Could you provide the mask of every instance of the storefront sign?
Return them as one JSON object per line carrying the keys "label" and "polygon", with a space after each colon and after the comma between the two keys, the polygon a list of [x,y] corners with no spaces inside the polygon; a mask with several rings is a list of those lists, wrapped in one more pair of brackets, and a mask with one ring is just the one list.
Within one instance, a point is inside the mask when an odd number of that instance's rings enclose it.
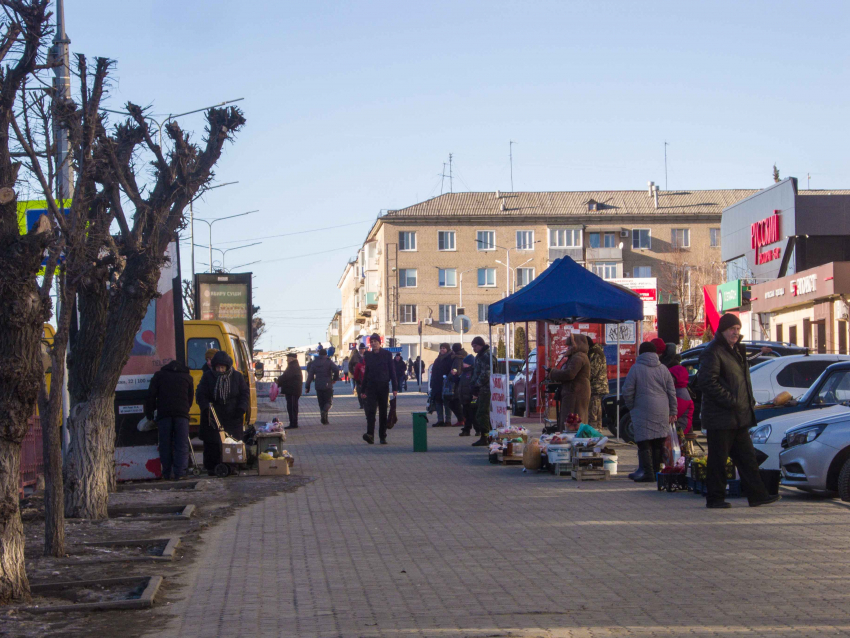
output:
{"label": "storefront sign", "polygon": [[722,284],[717,286],[717,306],[719,311],[722,312],[732,309],[738,309],[742,304],[742,281],[739,279]]}
{"label": "storefront sign", "polygon": [[655,316],[657,313],[657,278],[624,278],[622,279],[612,279],[608,281],[629,289],[638,294],[643,302],[645,316]]}
{"label": "storefront sign", "polygon": [[806,276],[795,279],[790,282],[791,295],[794,296],[809,294],[817,291],[817,273]]}
{"label": "storefront sign", "polygon": [[765,299],[770,299],[784,296],[785,292],[785,288],[777,288],[779,289],[769,290],[765,293]]}
{"label": "storefront sign", "polygon": [[780,258],[781,254],[781,248],[777,247],[766,251],[760,251],[761,248],[777,242],[781,240],[780,217],[778,211],[774,211],[774,215],[763,220],[756,222],[751,225],[751,246],[755,251],[755,262],[758,266]]}

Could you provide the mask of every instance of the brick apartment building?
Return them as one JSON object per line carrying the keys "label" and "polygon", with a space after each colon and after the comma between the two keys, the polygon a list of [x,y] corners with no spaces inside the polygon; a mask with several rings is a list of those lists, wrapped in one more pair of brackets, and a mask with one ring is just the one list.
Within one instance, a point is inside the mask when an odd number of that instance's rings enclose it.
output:
{"label": "brick apartment building", "polygon": [[[405,358],[421,355],[427,364],[434,360],[440,342],[460,340],[451,323],[461,307],[473,324],[464,341],[468,343],[474,335],[488,336],[487,306],[530,282],[556,258],[568,256],[607,279],[657,277],[659,293],[668,299],[690,294],[674,283],[695,266],[716,263],[720,269],[720,222],[723,209],[757,191],[753,190],[661,191],[652,185],[645,191],[559,192],[473,192],[445,194],[400,210],[390,210],[376,221],[356,258],[347,263],[338,284],[341,293],[340,336],[343,351],[361,336],[376,332],[395,339]],[[422,352],[417,328],[422,321]]]}

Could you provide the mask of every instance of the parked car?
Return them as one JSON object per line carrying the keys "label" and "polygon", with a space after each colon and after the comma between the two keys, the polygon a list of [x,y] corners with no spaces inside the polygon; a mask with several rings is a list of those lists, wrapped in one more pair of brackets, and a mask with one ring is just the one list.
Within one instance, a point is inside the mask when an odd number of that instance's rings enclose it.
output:
{"label": "parked car", "polygon": [[[517,374],[524,365],[525,361],[524,359],[509,359],[510,380],[513,384]],[[495,371],[498,374],[505,374],[505,358],[498,359],[497,367]]]}
{"label": "parked car", "polygon": [[754,398],[759,403],[766,403],[771,401],[781,392],[786,391],[795,397],[801,396],[816,380],[829,365],[841,361],[850,361],[850,356],[833,354],[807,354],[805,355],[791,355],[772,358],[752,366],[751,371]]}
{"label": "parked car", "polygon": [[838,404],[827,407],[814,413],[810,411],[796,412],[778,416],[762,421],[750,429],[750,434],[754,447],[767,455],[767,459],[761,463],[760,468],[767,471],[780,471],[779,456],[782,450],[781,444],[787,432],[791,429],[810,422],[826,419],[845,414],[850,414],[850,407]]}
{"label": "parked car", "polygon": [[765,406],[757,406],[755,413],[757,424],[778,416],[810,410],[819,409],[850,402],[850,361],[843,361],[829,366],[825,370],[803,395],[780,406],[769,405]]}
{"label": "parked car", "polygon": [[788,430],[781,443],[783,450],[779,456],[783,485],[795,487],[804,491],[812,491],[837,492],[842,501],[850,501],[850,411],[844,413],[827,416],[826,412],[820,413],[818,418]]}
{"label": "parked car", "polygon": [[[806,348],[781,342],[755,341],[744,343],[749,355],[758,354],[754,359],[750,360],[751,370],[760,364],[793,355],[803,355],[807,352]],[[688,388],[694,403],[693,430],[701,430],[701,393],[696,384],[696,378],[699,368],[699,356],[708,344],[701,345],[681,352],[682,364],[689,372],[689,383]],[[620,437],[627,442],[633,442],[631,418],[625,405],[621,401],[620,412]],[[612,424],[616,422],[616,397],[613,393],[603,398],[603,421]],[[760,354],[761,348],[766,346],[771,348],[773,352],[766,354]],[[606,426],[613,432],[610,426]]]}
{"label": "parked car", "polygon": [[[533,390],[537,366],[537,351],[529,352],[528,363],[528,371],[526,369],[524,361],[512,381],[512,412],[513,416],[523,416],[526,411],[526,395],[529,377],[532,381],[530,386]],[[537,400],[536,391],[532,391],[530,399],[531,411],[536,410]]]}

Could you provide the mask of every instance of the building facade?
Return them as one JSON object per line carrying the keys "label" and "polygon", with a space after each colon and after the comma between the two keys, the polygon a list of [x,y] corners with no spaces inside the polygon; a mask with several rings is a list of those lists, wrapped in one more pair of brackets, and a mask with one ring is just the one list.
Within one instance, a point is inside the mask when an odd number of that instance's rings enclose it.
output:
{"label": "building facade", "polygon": [[488,336],[487,306],[532,281],[556,259],[567,255],[605,279],[632,278],[657,278],[661,300],[681,300],[694,306],[702,297],[701,286],[690,280],[691,274],[711,263],[721,269],[720,224],[723,209],[753,194],[755,190],[727,190],[662,192],[652,185],[644,191],[492,193],[488,192],[446,194],[403,209],[387,211],[371,229],[357,257],[347,264],[339,283],[342,298],[341,331],[343,348],[373,331],[396,340],[406,358],[421,355],[427,364],[434,359],[440,343],[462,340],[452,321],[461,312],[471,319],[470,331],[462,338],[467,344],[474,335]]}

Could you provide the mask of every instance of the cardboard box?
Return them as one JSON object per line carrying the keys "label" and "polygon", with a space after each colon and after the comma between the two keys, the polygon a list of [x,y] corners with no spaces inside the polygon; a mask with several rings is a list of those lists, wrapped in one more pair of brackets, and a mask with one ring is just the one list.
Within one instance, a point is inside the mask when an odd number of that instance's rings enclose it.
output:
{"label": "cardboard box", "polygon": [[222,462],[230,464],[245,463],[247,462],[247,456],[245,446],[243,442],[233,443],[225,443],[226,434],[220,433],[222,444]]}
{"label": "cardboard box", "polygon": [[286,458],[277,458],[268,460],[258,459],[258,473],[262,476],[286,476],[290,475],[290,466]]}

